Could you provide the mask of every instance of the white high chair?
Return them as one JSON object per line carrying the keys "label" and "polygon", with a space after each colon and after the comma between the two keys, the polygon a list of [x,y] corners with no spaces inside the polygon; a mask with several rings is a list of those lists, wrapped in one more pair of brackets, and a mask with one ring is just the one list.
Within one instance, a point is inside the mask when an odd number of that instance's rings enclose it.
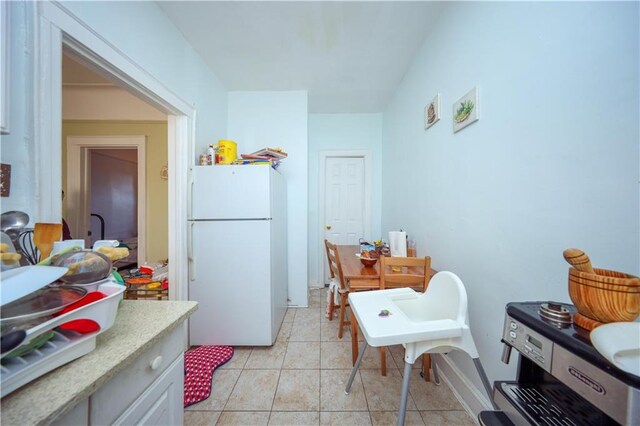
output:
{"label": "white high chair", "polygon": [[[405,348],[405,363],[401,396],[397,425],[404,425],[411,368],[416,359],[424,353],[446,353],[455,349],[465,352],[472,358],[489,399],[493,404],[490,385],[480,361],[479,356],[468,325],[467,312],[467,295],[463,284],[457,276],[450,272],[439,272],[431,280],[425,293],[420,293],[408,288],[373,291],[348,294],[352,311],[357,319],[365,339],[346,386],[345,393],[349,394],[352,383],[368,345],[376,347],[403,344]],[[432,365],[435,383],[440,384],[435,362]]]}

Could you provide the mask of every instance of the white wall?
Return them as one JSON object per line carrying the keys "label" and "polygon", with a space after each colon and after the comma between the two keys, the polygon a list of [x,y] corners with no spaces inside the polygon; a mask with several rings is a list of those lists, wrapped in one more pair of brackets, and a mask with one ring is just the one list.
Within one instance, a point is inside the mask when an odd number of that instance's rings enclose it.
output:
{"label": "white wall", "polygon": [[287,92],[229,92],[227,138],[235,141],[238,145],[238,155],[252,152],[265,147],[279,147],[288,153],[288,157],[281,164],[278,169],[287,180],[288,249],[289,303],[293,306],[307,306],[307,289],[308,205],[308,186],[307,93],[303,91],[289,91]]}
{"label": "white wall", "polygon": [[370,150],[372,162],[371,236],[376,239],[380,238],[381,214],[381,183],[382,163],[381,148],[382,126],[382,114],[309,114],[309,151],[308,156],[309,178],[309,232],[309,251],[308,255],[309,269],[309,286],[314,287],[322,286],[319,270],[322,261],[326,262],[326,253],[322,250],[323,240],[320,233],[324,231],[319,222],[319,155],[322,150]]}
{"label": "white wall", "polygon": [[[98,34],[113,45],[187,103],[193,106],[197,112],[195,131],[196,153],[203,149],[212,141],[226,136],[227,111],[227,93],[218,78],[205,64],[174,26],[153,2],[63,2],[63,5]],[[2,199],[2,211],[16,209],[32,213],[35,209],[35,186],[33,169],[34,145],[32,140],[34,119],[32,78],[33,66],[33,8],[38,8],[38,3],[20,2],[11,2],[12,18],[11,85],[12,89],[11,104],[12,132],[9,137],[2,136],[2,162],[12,164],[13,183],[11,197]]]}
{"label": "white wall", "polygon": [[31,113],[33,106],[33,90],[28,72],[33,62],[28,50],[32,45],[33,23],[30,18],[33,4],[22,2],[6,2],[10,13],[8,21],[10,29],[9,60],[9,74],[10,80],[8,87],[10,94],[9,100],[10,134],[1,136],[0,157],[2,163],[11,164],[11,183],[10,196],[0,198],[0,208],[2,212],[14,210],[19,210],[32,213],[34,203],[33,196],[33,188],[35,184],[35,166],[33,160],[33,117]]}
{"label": "white wall", "polygon": [[[640,271],[639,224],[639,17],[638,3],[581,2],[561,3],[466,3],[450,4],[423,45],[385,113],[383,135],[383,232],[403,227],[417,240],[418,252],[431,255],[434,269],[452,271],[461,277],[468,291],[471,328],[490,380],[515,378],[515,361],[507,367],[500,362],[504,306],[509,301],[554,300],[569,302],[567,287],[568,266],[561,253],[568,247],[579,247],[590,255],[594,265],[638,275]],[[480,120],[454,135],[452,131],[452,104],[475,85],[480,87]],[[423,106],[437,93],[442,93],[442,120],[425,132],[423,125]],[[471,362],[456,355],[458,366],[479,387]]]}
{"label": "white wall", "polygon": [[220,80],[188,43],[179,31],[154,2],[83,2],[69,1],[62,4],[88,24],[103,37],[112,43],[157,79],[165,84],[175,93],[197,110],[196,129],[196,154],[207,147],[212,142],[222,138],[226,133],[227,111],[227,93]]}

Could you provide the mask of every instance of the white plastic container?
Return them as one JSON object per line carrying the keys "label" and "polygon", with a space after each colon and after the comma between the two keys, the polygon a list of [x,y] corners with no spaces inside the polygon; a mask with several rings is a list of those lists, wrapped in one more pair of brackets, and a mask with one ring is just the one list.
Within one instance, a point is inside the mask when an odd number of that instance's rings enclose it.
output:
{"label": "white plastic container", "polygon": [[[96,347],[96,336],[107,330],[114,324],[120,300],[122,300],[125,287],[121,285],[109,282],[98,285],[97,290],[107,295],[106,297],[54,318],[27,330],[27,335],[23,342],[14,350],[27,345],[35,338],[52,330],[56,333],[54,338],[46,343],[42,347],[22,356],[5,360],[0,367],[1,398],[35,379],[54,369],[90,352]],[[54,330],[58,326],[76,319],[89,319],[94,321],[101,327],[98,331],[85,334],[73,332]]]}

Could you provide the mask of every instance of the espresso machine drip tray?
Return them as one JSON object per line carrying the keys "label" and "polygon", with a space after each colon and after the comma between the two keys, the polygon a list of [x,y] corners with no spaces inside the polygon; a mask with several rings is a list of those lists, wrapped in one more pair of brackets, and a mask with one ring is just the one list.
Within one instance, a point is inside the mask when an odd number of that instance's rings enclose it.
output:
{"label": "espresso machine drip tray", "polygon": [[496,386],[498,391],[520,410],[520,415],[524,414],[531,424],[566,426],[597,426],[610,423],[600,410],[595,409],[590,403],[563,385],[556,383],[548,384],[538,383],[529,385],[515,382],[498,382],[501,386]]}

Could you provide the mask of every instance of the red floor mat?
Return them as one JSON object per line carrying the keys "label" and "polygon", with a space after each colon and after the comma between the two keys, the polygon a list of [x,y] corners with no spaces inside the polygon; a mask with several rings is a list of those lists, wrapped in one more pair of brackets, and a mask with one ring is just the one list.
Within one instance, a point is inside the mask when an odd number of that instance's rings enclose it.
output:
{"label": "red floor mat", "polygon": [[185,375],[184,386],[184,408],[206,399],[210,396],[213,372],[216,368],[230,360],[233,355],[233,347],[229,346],[200,346],[185,353],[184,360]]}

